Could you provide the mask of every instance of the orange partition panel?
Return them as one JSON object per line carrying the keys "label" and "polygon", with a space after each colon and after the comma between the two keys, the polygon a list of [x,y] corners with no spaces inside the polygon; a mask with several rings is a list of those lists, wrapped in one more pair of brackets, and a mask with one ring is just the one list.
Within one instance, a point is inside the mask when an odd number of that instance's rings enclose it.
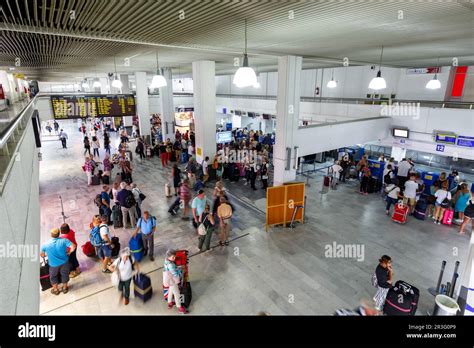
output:
{"label": "orange partition panel", "polygon": [[275,187],[271,187],[267,189],[266,226],[279,225],[285,225],[291,222],[296,207],[303,206],[296,212],[295,220],[303,223],[305,188],[305,183],[294,183]]}

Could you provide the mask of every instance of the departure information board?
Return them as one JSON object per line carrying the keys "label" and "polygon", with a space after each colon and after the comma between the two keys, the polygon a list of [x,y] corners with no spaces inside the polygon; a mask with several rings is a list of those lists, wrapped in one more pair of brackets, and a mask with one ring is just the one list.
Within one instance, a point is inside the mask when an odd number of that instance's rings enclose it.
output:
{"label": "departure information board", "polygon": [[132,116],[136,115],[135,99],[133,95],[53,95],[51,98],[51,102],[54,119],[71,119],[93,117],[109,117]]}

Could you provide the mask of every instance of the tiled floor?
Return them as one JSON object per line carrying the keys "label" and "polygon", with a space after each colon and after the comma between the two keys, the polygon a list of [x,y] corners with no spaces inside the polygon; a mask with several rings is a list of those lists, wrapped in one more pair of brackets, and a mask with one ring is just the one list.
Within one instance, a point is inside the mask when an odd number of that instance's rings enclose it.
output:
{"label": "tiled floor", "polygon": [[[260,208],[264,207],[264,190],[252,191],[241,182],[237,184],[226,182],[236,208],[232,237],[237,239],[224,249],[216,248],[211,252],[192,256],[190,260],[190,278],[193,290],[193,299],[190,309],[192,314],[253,314],[264,311],[274,314],[332,314],[336,308],[354,308],[361,298],[371,298],[375,292],[370,283],[370,278],[380,256],[386,253],[393,257],[395,278],[407,281],[420,288],[421,296],[418,314],[425,314],[433,305],[433,299],[426,289],[435,285],[442,259],[448,260],[447,273],[450,279],[454,261],[459,259],[462,264],[470,236],[459,236],[453,227],[438,226],[429,221],[410,220],[403,226],[393,223],[384,213],[383,201],[378,195],[362,196],[356,193],[355,183],[342,185],[336,190],[324,195],[320,194],[321,176],[315,176],[307,190],[306,223],[293,229],[277,228],[265,232],[265,215],[248,206],[253,203]],[[188,248],[192,254],[197,252],[197,237],[189,223],[168,215],[166,211],[172,199],[164,197],[164,185],[169,175],[169,169],[162,170],[157,157],[142,163],[135,159],[134,179],[148,197],[142,206],[157,216],[158,224],[155,248],[156,262],[142,261],[142,270],[151,276],[155,295],[146,305],[133,298],[128,306],[119,305],[117,291],[111,287],[110,276],[101,273],[97,262],[78,252],[83,273],[71,281],[71,292],[55,296],[47,292],[41,294],[41,314],[176,314],[166,309],[161,290],[161,268],[166,248]],[[100,186],[87,188],[85,175],[82,171],[82,141],[74,123],[67,126],[69,133],[69,149],[63,150],[56,138],[44,142],[40,176],[42,231],[42,241],[47,239],[49,229],[62,223],[59,194],[62,198],[67,221],[76,232],[79,245],[86,243],[88,232],[87,226],[96,209],[92,199],[100,190]],[[364,260],[325,257],[325,247],[334,244],[359,244],[364,246]],[[131,231],[119,229],[113,232],[118,235],[123,247],[127,242]],[[458,248],[459,256],[453,255],[453,248]]]}

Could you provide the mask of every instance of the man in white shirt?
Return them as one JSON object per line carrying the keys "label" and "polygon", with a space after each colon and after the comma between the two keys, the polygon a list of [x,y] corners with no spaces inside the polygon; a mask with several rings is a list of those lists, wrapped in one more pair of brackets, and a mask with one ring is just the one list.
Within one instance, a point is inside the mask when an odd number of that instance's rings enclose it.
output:
{"label": "man in white shirt", "polygon": [[112,251],[113,246],[112,243],[112,237],[108,225],[108,221],[109,219],[107,215],[103,215],[100,219],[101,219],[101,223],[99,227],[100,234],[101,238],[104,243],[99,249],[98,256],[102,258],[102,273],[110,273],[112,272],[107,268],[111,261]]}
{"label": "man in white shirt", "polygon": [[409,205],[409,213],[412,214],[416,203],[416,199],[417,191],[419,186],[417,182],[416,181],[416,177],[413,173],[412,175],[411,173],[409,181],[406,181],[404,187],[405,188],[404,193],[404,203]]}
{"label": "man in white shirt", "polygon": [[332,180],[331,185],[333,189],[337,189],[337,185],[340,178],[340,175],[343,170],[343,169],[340,165],[340,161],[336,161],[332,167],[331,166]]}
{"label": "man in white shirt", "polygon": [[390,208],[393,203],[393,205],[397,204],[398,200],[398,196],[400,192],[400,188],[396,185],[394,183],[391,183],[384,189],[387,194],[386,202],[387,200],[386,210],[386,214],[389,215],[390,213]]}
{"label": "man in white shirt", "polygon": [[398,169],[397,176],[399,183],[399,185],[402,189],[403,190],[405,186],[406,181],[407,183],[409,173],[413,166],[409,158],[408,160],[404,158],[403,158],[401,162],[398,165]]}

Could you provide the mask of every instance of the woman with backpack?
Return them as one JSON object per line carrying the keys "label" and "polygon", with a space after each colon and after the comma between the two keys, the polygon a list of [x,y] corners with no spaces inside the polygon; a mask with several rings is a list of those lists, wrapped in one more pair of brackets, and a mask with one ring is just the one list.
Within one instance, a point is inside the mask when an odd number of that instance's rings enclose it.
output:
{"label": "woman with backpack", "polygon": [[178,192],[181,181],[181,171],[176,163],[175,163],[172,168],[171,177],[173,181],[173,185],[175,192],[175,196],[178,196]]}
{"label": "woman with backpack", "polygon": [[128,305],[129,301],[130,293],[130,286],[134,271],[139,272],[139,265],[134,259],[128,247],[126,247],[120,251],[120,257],[116,259],[110,267],[113,272],[112,281],[117,287],[120,294],[120,303],[123,300],[124,305]]}
{"label": "woman with backpack", "polygon": [[448,184],[447,180],[443,182],[441,187],[442,188],[437,191],[436,190],[435,197],[436,197],[435,206],[434,223],[437,224],[441,224],[441,221],[443,218],[444,213],[447,208],[449,208],[451,199],[451,194],[448,190]]}

